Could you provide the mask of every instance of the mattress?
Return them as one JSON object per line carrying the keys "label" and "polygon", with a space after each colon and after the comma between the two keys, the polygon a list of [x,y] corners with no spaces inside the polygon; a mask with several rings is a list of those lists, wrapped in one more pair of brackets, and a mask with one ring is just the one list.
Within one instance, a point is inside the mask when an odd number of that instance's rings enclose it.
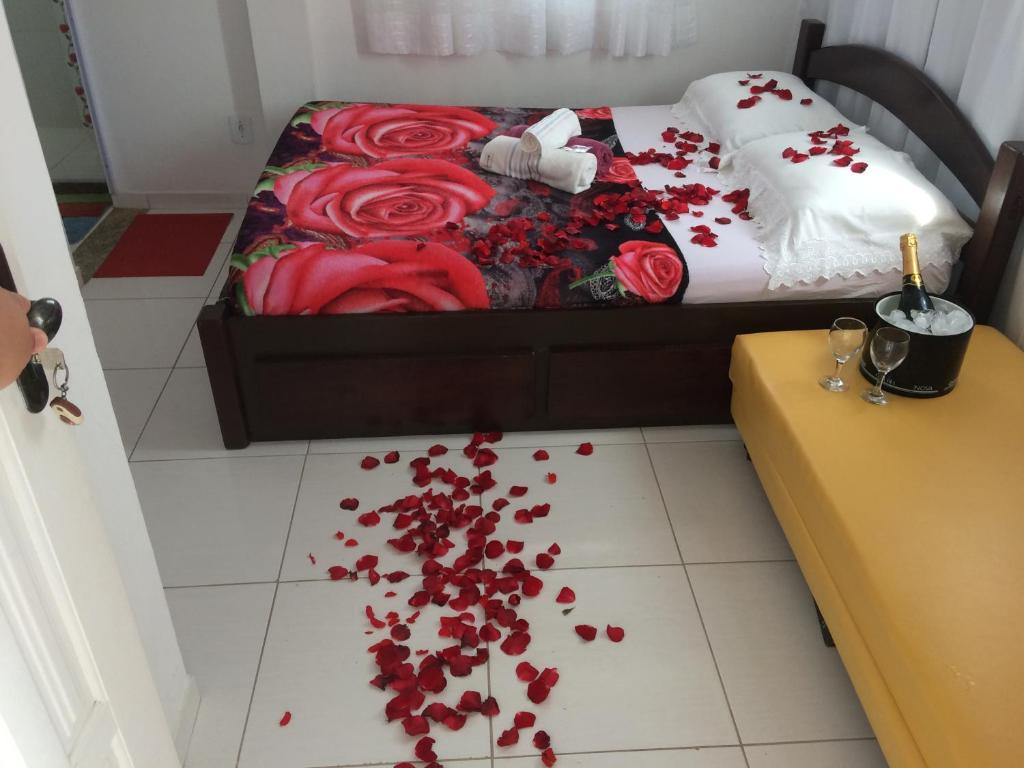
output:
{"label": "mattress", "polygon": [[[876,296],[899,289],[900,271],[769,290],[755,222],[735,215],[715,172],[694,161],[681,172],[656,164],[631,164],[624,154],[665,148],[663,133],[670,125],[684,130],[667,106],[577,109],[584,137],[603,142],[615,152],[615,160],[587,192],[572,196],[542,184],[485,172],[478,159],[488,139],[549,114],[549,109],[487,108],[312,102],[300,108],[279,139],[250,202],[232,255],[229,293],[238,312],[249,315],[324,314],[639,306],[646,303],[713,303]],[[688,211],[664,216],[679,199],[659,194],[669,186],[678,189],[695,183],[716,189],[709,202],[690,203]],[[937,293],[947,285],[950,274],[935,270],[924,277]],[[712,227],[716,237],[700,239],[693,227]]]}

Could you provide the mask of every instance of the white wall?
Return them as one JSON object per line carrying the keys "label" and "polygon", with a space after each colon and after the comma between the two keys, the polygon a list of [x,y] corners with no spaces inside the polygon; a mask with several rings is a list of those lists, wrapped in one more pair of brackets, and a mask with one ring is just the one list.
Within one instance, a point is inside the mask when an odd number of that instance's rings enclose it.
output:
{"label": "white wall", "polygon": [[[245,0],[70,0],[94,110],[109,162],[113,187],[118,194],[217,193],[248,195],[279,124],[267,132],[260,127],[262,107]],[[305,54],[300,43],[315,30],[315,83],[321,94],[335,98],[415,99],[422,102],[533,103],[539,105],[589,101],[625,104],[673,100],[691,78],[724,68],[789,67],[797,26],[797,0],[699,0],[700,42],[665,59],[615,60],[584,54],[566,59],[511,59],[496,54],[480,58],[441,60],[362,55],[355,48],[349,0],[249,0],[274,15],[275,26],[261,52],[275,54],[292,70]],[[256,141],[251,147],[231,144],[227,128],[228,115],[236,113],[256,115]],[[290,107],[302,100],[297,89],[289,99]],[[311,14],[308,28],[303,15],[307,4]]]}
{"label": "white wall", "polygon": [[93,110],[108,162],[113,190],[120,195],[163,193],[226,193],[247,197],[265,157],[259,142],[248,146],[231,144],[227,119],[236,113],[260,116],[261,112],[245,0],[70,0]]}
{"label": "white wall", "polygon": [[7,16],[36,124],[50,130],[61,129],[77,133],[81,128],[80,102],[73,90],[75,83],[71,70],[67,65],[67,44],[59,30],[60,14],[53,2],[40,2],[36,0],[1,0]]}

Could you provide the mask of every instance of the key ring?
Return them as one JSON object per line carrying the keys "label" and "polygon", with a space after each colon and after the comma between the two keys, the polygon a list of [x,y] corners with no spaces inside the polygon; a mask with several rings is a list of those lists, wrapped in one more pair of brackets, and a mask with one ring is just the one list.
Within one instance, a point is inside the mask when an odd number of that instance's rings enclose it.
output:
{"label": "key ring", "polygon": [[[65,361],[59,361],[54,368],[53,378],[54,384],[62,394],[62,396],[66,394],[69,389],[70,371]],[[63,383],[59,382],[59,372],[63,370],[64,374]]]}

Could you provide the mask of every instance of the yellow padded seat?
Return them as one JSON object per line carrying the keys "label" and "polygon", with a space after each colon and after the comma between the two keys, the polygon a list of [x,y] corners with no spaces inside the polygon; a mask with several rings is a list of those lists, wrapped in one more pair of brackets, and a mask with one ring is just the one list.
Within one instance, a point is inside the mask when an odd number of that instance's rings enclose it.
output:
{"label": "yellow padded seat", "polygon": [[891,766],[1010,768],[1024,765],[1024,353],[992,328],[976,328],[957,388],[947,397],[920,401],[890,395],[889,407],[868,406],[858,396],[867,383],[850,362],[843,373],[852,390],[838,395],[821,389],[816,380],[832,369],[825,330],[744,335],[736,339],[732,357],[733,415],[770,500],[832,633],[845,665]]}

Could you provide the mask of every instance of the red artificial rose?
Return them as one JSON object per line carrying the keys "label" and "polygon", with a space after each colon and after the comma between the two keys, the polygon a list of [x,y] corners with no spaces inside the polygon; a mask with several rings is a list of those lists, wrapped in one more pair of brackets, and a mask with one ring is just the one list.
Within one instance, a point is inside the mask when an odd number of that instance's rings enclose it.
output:
{"label": "red artificial rose", "polygon": [[620,254],[610,259],[617,279],[624,289],[650,303],[657,303],[665,301],[672,297],[680,286],[683,275],[683,266],[678,256],[671,247],[661,243],[642,241],[628,241],[619,246]]}
{"label": "red artificial rose", "polygon": [[472,110],[460,107],[409,105],[388,106],[367,104],[357,104],[340,109],[330,109],[312,113],[312,127],[322,135],[324,149],[341,154],[362,155],[378,159],[415,155],[427,155],[444,153],[463,148],[471,141],[485,137],[496,128],[496,124],[488,118]]}
{"label": "red artificial rose", "polygon": [[321,244],[311,244],[286,252],[278,258],[267,256],[255,261],[244,273],[242,279],[246,297],[253,312],[258,315],[336,314],[375,312],[443,311],[489,308],[490,302],[483,279],[478,269],[459,254],[440,244],[398,240],[386,240],[362,245],[355,251],[332,250]]}
{"label": "red artificial rose", "polygon": [[628,184],[637,181],[637,177],[632,165],[628,159],[623,157],[614,158],[609,169],[600,176],[600,180],[608,182],[623,184]]}
{"label": "red artificial rose", "polygon": [[461,222],[465,216],[483,209],[495,194],[494,189],[472,172],[447,161],[417,158],[384,161],[368,167],[345,164],[332,165],[312,172],[298,171],[279,177],[275,184],[275,195],[287,208],[289,218],[296,226],[315,231],[358,238],[377,238],[426,234]]}
{"label": "red artificial rose", "polygon": [[578,109],[576,111],[577,116],[582,119],[586,119],[609,120],[613,119],[611,107],[606,106],[601,107]]}

